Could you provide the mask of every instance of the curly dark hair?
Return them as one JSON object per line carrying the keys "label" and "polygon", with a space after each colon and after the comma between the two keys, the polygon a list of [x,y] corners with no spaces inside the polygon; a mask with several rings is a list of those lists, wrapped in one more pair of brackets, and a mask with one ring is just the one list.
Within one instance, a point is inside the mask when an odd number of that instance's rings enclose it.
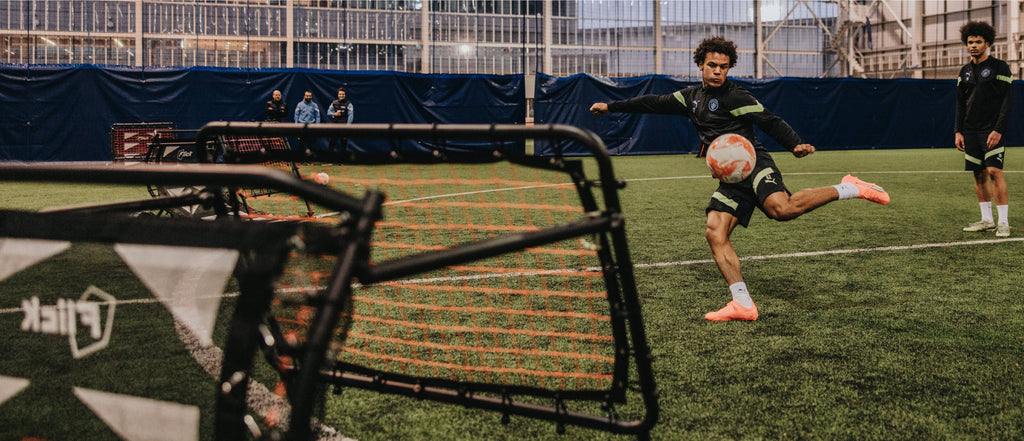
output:
{"label": "curly dark hair", "polygon": [[735,44],[731,41],[719,36],[715,36],[703,40],[694,52],[694,60],[697,65],[702,65],[708,53],[718,53],[729,56],[730,61],[730,66],[733,67],[737,64],[737,50]]}
{"label": "curly dark hair", "polygon": [[985,22],[975,21],[971,21],[964,25],[960,28],[961,40],[966,46],[969,36],[980,36],[990,45],[994,43],[996,32],[994,28],[989,24]]}

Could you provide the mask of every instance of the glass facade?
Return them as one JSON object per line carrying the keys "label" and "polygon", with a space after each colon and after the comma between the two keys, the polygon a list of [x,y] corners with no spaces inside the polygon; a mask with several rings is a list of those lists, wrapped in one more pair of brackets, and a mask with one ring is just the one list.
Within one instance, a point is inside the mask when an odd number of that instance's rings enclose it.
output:
{"label": "glass facade", "polygon": [[890,1],[884,5],[874,5],[870,2],[860,1],[843,4],[842,15],[849,15],[856,26],[852,32],[852,45],[859,55],[857,67],[864,76],[883,79],[912,77],[921,78],[954,78],[970,57],[960,39],[959,28],[969,21],[985,21],[996,29],[996,37],[989,54],[1008,62],[1016,76],[1024,72],[1024,45],[1020,43],[1024,5],[1020,0]]}
{"label": "glass facade", "polygon": [[691,76],[698,74],[692,60],[693,49],[707,36],[720,35],[735,40],[742,53],[734,75],[749,77],[800,76],[835,76],[839,73],[828,43],[838,10],[834,1],[814,0],[326,0],[13,0],[0,2],[0,63],[58,64],[63,63],[145,66],[205,66],[243,68],[307,68],[341,70],[383,70],[425,73],[549,74],[562,76],[580,73],[608,76],[630,76],[656,74]]}

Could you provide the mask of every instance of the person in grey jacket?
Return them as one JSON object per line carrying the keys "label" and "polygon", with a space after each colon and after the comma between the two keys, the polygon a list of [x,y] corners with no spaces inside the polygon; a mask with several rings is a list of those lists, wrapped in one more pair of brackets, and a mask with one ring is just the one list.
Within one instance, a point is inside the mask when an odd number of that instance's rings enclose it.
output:
{"label": "person in grey jacket", "polygon": [[[312,91],[305,91],[303,101],[299,102],[294,112],[294,123],[316,124],[321,122],[321,113],[318,105],[312,99]],[[306,137],[299,137],[299,147],[305,151],[313,151],[313,139]]]}

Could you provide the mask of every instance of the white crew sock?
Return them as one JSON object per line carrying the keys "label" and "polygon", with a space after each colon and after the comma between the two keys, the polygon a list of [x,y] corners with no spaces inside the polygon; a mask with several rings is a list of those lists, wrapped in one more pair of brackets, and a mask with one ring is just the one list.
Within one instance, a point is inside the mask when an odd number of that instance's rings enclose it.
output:
{"label": "white crew sock", "polygon": [[745,308],[751,308],[753,304],[752,300],[745,284],[745,282],[738,282],[729,286],[734,301],[735,301]]}
{"label": "white crew sock", "polygon": [[839,200],[858,198],[859,190],[857,186],[851,183],[843,183],[832,186],[838,191],[839,195]]}
{"label": "white crew sock", "polygon": [[1008,224],[1008,205],[997,205],[998,221],[1001,225],[1002,223]]}
{"label": "white crew sock", "polygon": [[992,209],[992,202],[979,202],[980,209],[981,211],[982,221],[993,222],[992,212],[991,207]]}

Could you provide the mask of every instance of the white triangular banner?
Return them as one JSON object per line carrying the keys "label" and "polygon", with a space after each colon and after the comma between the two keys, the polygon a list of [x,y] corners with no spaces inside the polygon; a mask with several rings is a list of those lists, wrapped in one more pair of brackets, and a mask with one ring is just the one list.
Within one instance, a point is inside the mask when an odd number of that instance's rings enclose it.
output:
{"label": "white triangular banner", "polygon": [[138,277],[178,320],[188,327],[204,346],[212,345],[212,335],[220,300],[228,278],[232,275],[239,255],[238,250],[127,244],[115,244],[114,249]]}
{"label": "white triangular banner", "polygon": [[[185,194],[187,189],[191,193],[194,189],[191,187],[177,187],[173,188],[164,188],[164,190],[168,196],[176,197]],[[184,210],[190,214],[195,214],[199,207],[199,205],[190,205],[192,206],[183,207]]]}
{"label": "white triangular banner", "polygon": [[199,428],[200,412],[199,407],[126,395],[110,393],[78,387],[74,387],[74,394],[123,439],[127,441],[190,441],[199,439]]}
{"label": "white triangular banner", "polygon": [[71,242],[33,239],[0,238],[0,281],[4,280],[14,274],[52,256],[64,251],[71,246]]}
{"label": "white triangular banner", "polygon": [[4,376],[0,375],[0,405],[1,405],[13,396],[18,394],[30,384],[30,381],[26,379],[13,377]]}

